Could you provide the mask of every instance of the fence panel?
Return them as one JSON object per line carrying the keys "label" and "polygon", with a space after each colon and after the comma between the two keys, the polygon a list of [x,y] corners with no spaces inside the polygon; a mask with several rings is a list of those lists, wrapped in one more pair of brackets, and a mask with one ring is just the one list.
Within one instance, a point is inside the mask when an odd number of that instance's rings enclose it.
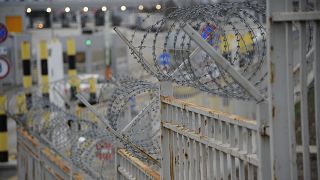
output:
{"label": "fence panel", "polygon": [[20,128],[17,131],[18,162],[18,178],[21,179],[44,180],[44,179],[48,180],[53,179],[73,179],[80,180],[85,179],[83,175],[79,173],[73,171],[72,167],[65,161],[61,157],[57,155],[53,152],[47,147],[41,144],[37,139],[33,137],[27,132]]}
{"label": "fence panel", "polygon": [[270,127],[271,141],[270,139],[272,176],[273,179],[303,179],[307,180],[312,179],[319,179],[320,174],[319,141],[319,83],[319,35],[320,6],[319,1],[310,1],[302,0],[298,1],[288,0],[281,1],[273,0],[268,0],[267,3],[267,26],[269,31],[268,44],[268,52],[267,56],[269,67],[269,103]]}
{"label": "fence panel", "polygon": [[169,97],[162,97],[161,109],[162,123],[162,154],[163,160],[162,164],[163,172],[163,179],[205,179],[212,178],[221,179],[236,178],[238,175],[240,179],[257,179],[259,163],[257,138],[259,133],[256,121],[202,107]]}
{"label": "fence panel", "polygon": [[125,149],[119,149],[116,154],[116,180],[120,180],[124,179],[131,180],[160,180],[160,176],[158,172],[154,170],[148,165],[143,163],[143,162],[129,154]]}

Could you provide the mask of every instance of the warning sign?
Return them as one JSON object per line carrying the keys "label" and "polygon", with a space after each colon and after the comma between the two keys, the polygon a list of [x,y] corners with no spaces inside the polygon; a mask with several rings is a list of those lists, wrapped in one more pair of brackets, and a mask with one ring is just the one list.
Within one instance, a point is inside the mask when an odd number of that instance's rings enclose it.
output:
{"label": "warning sign", "polygon": [[4,42],[6,39],[8,35],[8,31],[5,25],[1,23],[0,24],[0,43]]}
{"label": "warning sign", "polygon": [[113,151],[112,144],[107,142],[101,142],[103,143],[96,144],[96,157],[100,159],[101,160],[111,160],[113,157]]}
{"label": "warning sign", "polygon": [[3,56],[0,56],[0,80],[3,79],[9,74],[10,68],[7,58]]}

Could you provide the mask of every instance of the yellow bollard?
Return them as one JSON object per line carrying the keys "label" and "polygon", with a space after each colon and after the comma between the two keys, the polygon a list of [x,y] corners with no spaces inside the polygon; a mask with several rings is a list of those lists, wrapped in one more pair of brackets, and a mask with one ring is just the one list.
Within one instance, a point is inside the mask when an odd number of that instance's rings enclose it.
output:
{"label": "yellow bollard", "polygon": [[7,116],[5,112],[6,101],[6,97],[0,95],[0,143],[0,162],[8,162],[8,155],[9,157],[8,148],[8,140],[7,123]]}
{"label": "yellow bollard", "polygon": [[[32,86],[31,66],[30,50],[30,46],[29,42],[25,41],[21,43],[21,55],[23,71],[23,87],[26,89],[30,89]],[[28,109],[30,109],[32,105],[32,97],[31,92],[27,92],[25,95],[25,101],[27,110]]]}
{"label": "yellow bollard", "polygon": [[71,100],[75,100],[76,99],[76,95],[80,88],[80,83],[77,77],[76,63],[75,54],[76,56],[75,44],[74,39],[70,38],[68,38],[67,41],[67,47],[68,65],[68,70],[69,82],[71,86],[70,91],[71,96]]}
{"label": "yellow bollard", "polygon": [[48,102],[49,100],[49,86],[48,69],[48,51],[46,41],[40,41],[40,50],[41,68],[41,76],[42,94],[43,98],[45,98]]}
{"label": "yellow bollard", "polygon": [[96,97],[97,99],[96,94],[96,80],[93,76],[92,78],[89,78],[90,95],[89,102],[92,104],[96,104],[97,100]]}

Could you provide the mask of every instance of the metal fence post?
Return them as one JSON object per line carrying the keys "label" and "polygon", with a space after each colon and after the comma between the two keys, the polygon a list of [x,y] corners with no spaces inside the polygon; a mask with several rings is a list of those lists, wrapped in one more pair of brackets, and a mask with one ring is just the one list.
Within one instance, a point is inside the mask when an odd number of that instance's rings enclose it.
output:
{"label": "metal fence post", "polygon": [[259,103],[258,107],[257,112],[258,110],[257,117],[257,124],[259,128],[258,141],[258,145],[259,165],[259,169],[258,176],[260,180],[270,180],[271,178],[271,171],[270,150],[270,141],[268,133],[269,129],[269,120],[268,103],[266,101]]}
{"label": "metal fence post", "polygon": [[[315,85],[315,109],[319,109],[315,111],[316,116],[315,118],[316,124],[316,131],[317,143],[316,141],[317,149],[317,169],[318,179],[320,176],[320,110],[319,112],[320,106],[320,22],[319,20],[314,22],[314,49],[315,49],[314,54],[314,67],[315,81],[314,79]],[[316,10],[320,11],[320,2],[318,1],[317,0],[316,9]]]}
{"label": "metal fence post", "polygon": [[[172,132],[163,127],[161,122],[161,151],[162,157],[161,164],[162,170],[161,175],[161,179],[166,180],[174,179],[174,172],[173,153],[173,149],[172,144],[173,146],[172,136]],[[168,81],[164,81],[160,82],[160,95],[163,96],[173,96],[173,90],[172,83]],[[167,110],[165,106],[161,103],[161,115],[160,119],[162,123],[163,122],[163,120],[169,121],[173,121],[167,117]]]}
{"label": "metal fence post", "polygon": [[289,41],[287,35],[290,26],[286,23],[273,21],[273,13],[281,12],[285,11],[288,7],[289,0],[284,1],[270,0],[267,3],[267,23],[268,35],[269,37],[267,43],[267,55],[269,78],[268,91],[269,89],[269,97],[270,135],[271,161],[271,179],[289,179],[293,178],[292,172],[294,171],[293,166],[289,163],[292,159],[291,146],[296,142],[291,142],[292,130],[290,121],[292,117],[288,108],[288,102],[294,102],[289,98],[293,98],[293,91],[288,93],[288,88],[290,88],[290,74],[292,66],[287,61],[287,59],[291,53],[292,49],[288,48]]}

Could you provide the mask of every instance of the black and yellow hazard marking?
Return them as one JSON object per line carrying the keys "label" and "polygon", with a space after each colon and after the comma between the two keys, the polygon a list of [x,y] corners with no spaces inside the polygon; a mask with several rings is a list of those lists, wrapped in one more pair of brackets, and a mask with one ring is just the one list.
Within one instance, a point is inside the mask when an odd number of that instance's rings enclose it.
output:
{"label": "black and yellow hazard marking", "polygon": [[96,97],[97,99],[96,94],[96,80],[93,76],[92,78],[89,78],[89,87],[90,93],[89,102],[92,104],[96,104],[97,100]]}
{"label": "black and yellow hazard marking", "polygon": [[25,114],[27,112],[26,101],[26,96],[24,94],[20,94],[16,96],[16,113],[20,115]]}
{"label": "black and yellow hazard marking", "polygon": [[9,158],[8,147],[8,140],[7,123],[7,116],[5,112],[6,98],[5,96],[1,96],[0,94],[0,162],[8,162]]}
{"label": "black and yellow hazard marking", "polygon": [[[41,77],[42,93],[42,97],[48,102],[50,101],[49,96],[49,86],[48,67],[48,52],[47,45],[46,41],[40,41],[39,48],[40,55]],[[50,119],[50,113],[49,111],[45,111],[42,115],[42,119],[44,123],[44,128],[49,127]],[[48,108],[49,106],[49,104],[45,103],[45,106],[42,108]]]}
{"label": "black and yellow hazard marking", "polygon": [[80,84],[78,79],[77,78],[76,61],[76,54],[75,43],[74,39],[70,38],[68,38],[67,41],[67,50],[68,66],[68,70],[69,82],[71,86],[70,89],[71,100],[75,100],[76,99],[76,95],[79,89]]}
{"label": "black and yellow hazard marking", "polygon": [[46,41],[40,41],[39,50],[40,54],[41,66],[41,77],[42,93],[42,97],[49,101],[49,86],[48,69],[48,51]]}
{"label": "black and yellow hazard marking", "polygon": [[[26,89],[30,89],[32,86],[32,81],[31,68],[30,43],[26,41],[25,41],[21,43],[21,57],[22,61],[23,77],[23,87]],[[27,109],[30,109],[32,105],[32,96],[30,92],[28,92],[25,94],[25,98],[26,104]]]}

